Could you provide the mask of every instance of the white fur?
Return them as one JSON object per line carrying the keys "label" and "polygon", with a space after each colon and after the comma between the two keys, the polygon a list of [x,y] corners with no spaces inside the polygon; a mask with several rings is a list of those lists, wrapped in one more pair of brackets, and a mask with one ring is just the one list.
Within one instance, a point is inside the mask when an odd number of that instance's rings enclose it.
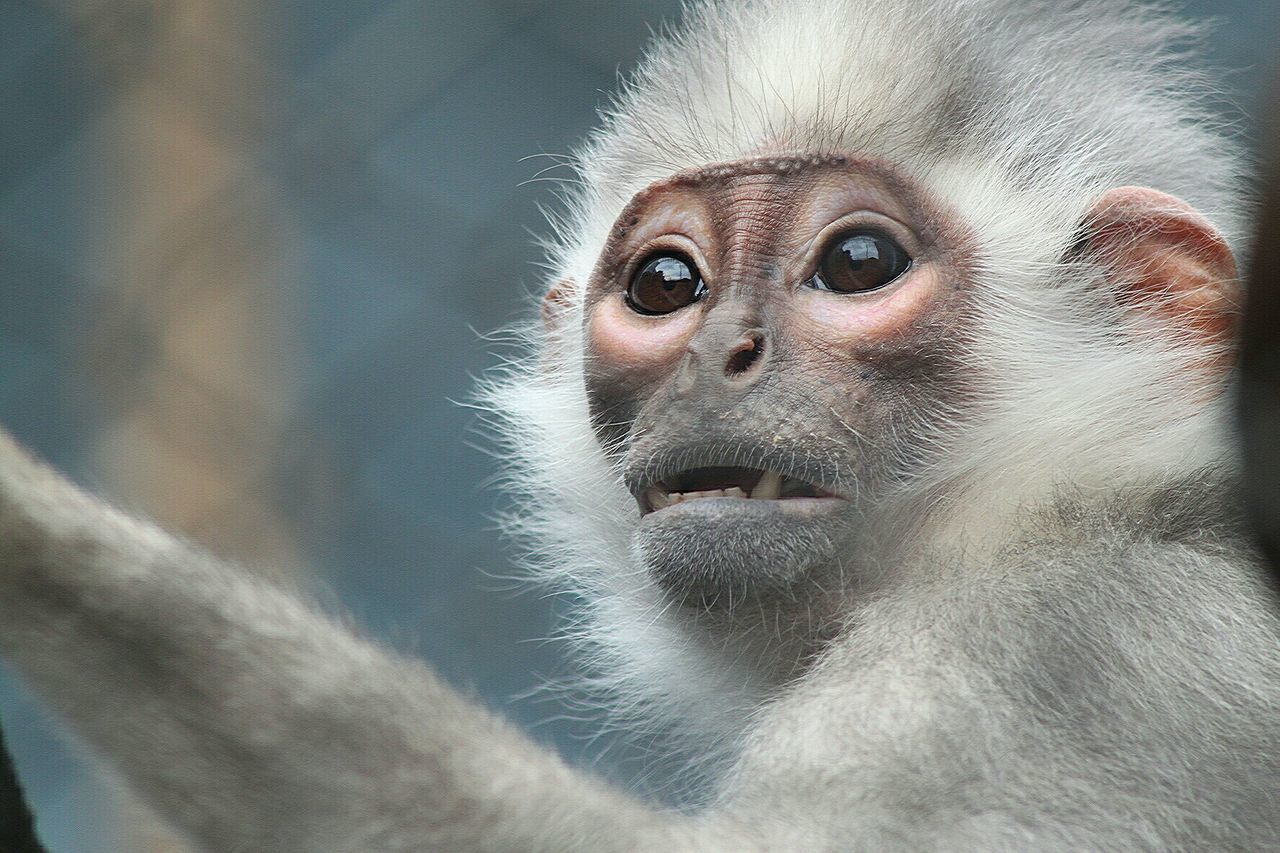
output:
{"label": "white fur", "polygon": [[[1149,185],[1189,201],[1235,244],[1243,222],[1237,150],[1204,110],[1205,88],[1176,55],[1187,29],[1160,11],[1128,3],[991,0],[746,0],[697,7],[687,33],[659,41],[579,160],[580,184],[555,253],[555,278],[570,302],[546,334],[526,329],[530,352],[487,389],[512,460],[513,519],[539,576],[585,602],[572,632],[592,655],[594,683],[625,716],[684,729],[698,755],[724,771],[707,810],[683,817],[648,807],[574,771],[416,664],[382,651],[278,589],[106,507],[29,458],[0,431],[0,654],[167,818],[208,849],[305,851],[972,850],[1280,849],[1280,603],[1265,586],[1231,486],[1237,468],[1224,422],[1223,377],[1205,369],[1215,347],[1116,302],[1117,277],[1067,253],[1084,214],[1108,188]],[[934,194],[976,235],[964,399],[942,400],[916,432],[892,443],[895,480],[858,521],[857,553],[841,553],[830,590],[807,578],[777,610],[723,612],[670,605],[631,549],[638,512],[590,428],[583,382],[582,289],[612,221],[635,192],[675,171],[770,151],[839,153],[887,158]],[[887,582],[860,587],[861,571]]]}
{"label": "white fur", "polygon": [[[1221,391],[1186,379],[1201,346],[1168,336],[1123,334],[1123,317],[1108,329],[1087,318],[1100,304],[1097,272],[1061,262],[1089,206],[1107,189],[1123,185],[1152,186],[1190,202],[1237,248],[1244,219],[1240,148],[1210,110],[1211,89],[1182,55],[1195,29],[1157,8],[1129,2],[1025,2],[1017,0],[752,0],[696,6],[684,31],[657,41],[577,160],[578,176],[554,252],[553,281],[586,283],[612,221],[636,191],[679,170],[769,152],[820,151],[886,158],[931,190],[979,236],[979,331],[970,357],[988,378],[981,420],[966,427],[939,417],[919,443],[934,448],[933,464],[900,490],[894,522],[912,530],[917,548],[960,538],[971,548],[994,547],[1007,520],[1066,486],[1085,490],[1146,483],[1229,459]],[[595,683],[616,708],[689,729],[700,749],[735,743],[773,687],[761,661],[694,625],[664,601],[630,548],[638,512],[589,431],[581,372],[581,285],[571,313],[548,338],[530,328],[529,345],[543,356],[500,376],[485,392],[501,426],[520,512],[510,526],[529,546],[536,576],[585,599],[573,636],[584,641]],[[921,495],[932,509],[921,522]]]}

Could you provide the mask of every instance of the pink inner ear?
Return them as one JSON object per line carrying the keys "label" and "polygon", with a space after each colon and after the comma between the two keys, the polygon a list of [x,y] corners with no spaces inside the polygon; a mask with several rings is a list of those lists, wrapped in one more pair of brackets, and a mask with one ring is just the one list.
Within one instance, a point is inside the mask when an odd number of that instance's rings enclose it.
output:
{"label": "pink inner ear", "polygon": [[1103,261],[1123,287],[1122,297],[1139,309],[1149,311],[1176,328],[1197,333],[1207,343],[1220,343],[1230,340],[1234,334],[1240,302],[1235,260],[1229,246],[1209,221],[1182,200],[1164,193],[1143,187],[1120,187],[1104,193],[1095,203],[1083,224],[1090,253]]}

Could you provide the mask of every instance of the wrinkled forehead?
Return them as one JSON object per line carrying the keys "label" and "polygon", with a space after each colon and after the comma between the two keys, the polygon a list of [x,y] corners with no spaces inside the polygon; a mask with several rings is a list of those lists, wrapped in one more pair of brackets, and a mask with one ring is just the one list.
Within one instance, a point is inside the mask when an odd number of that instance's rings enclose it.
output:
{"label": "wrinkled forehead", "polygon": [[1035,266],[1054,262],[1072,238],[1079,217],[1087,208],[1095,188],[1072,185],[1056,193],[1026,192],[1012,179],[1001,161],[989,159],[939,158],[906,162],[858,153],[752,153],[738,159],[686,167],[646,181],[630,181],[625,175],[601,176],[603,186],[595,186],[592,201],[582,209],[581,229],[565,258],[561,279],[588,282],[602,260],[620,253],[649,218],[679,208],[696,215],[726,216],[749,207],[733,200],[763,199],[776,208],[798,198],[809,199],[809,214],[817,218],[848,204],[876,208],[916,229],[924,239],[952,237],[970,244],[970,254],[1013,259]]}
{"label": "wrinkled forehead", "polygon": [[603,242],[601,258],[607,258],[636,237],[636,232],[664,219],[675,227],[691,217],[719,232],[774,230],[780,228],[816,228],[854,209],[871,209],[898,220],[924,236],[937,236],[955,229],[954,215],[919,182],[883,160],[834,154],[828,155],[801,154],[760,156],[684,169],[641,188],[630,198],[613,221]]}
{"label": "wrinkled forehead", "polygon": [[745,179],[771,178],[781,185],[815,185],[838,179],[860,179],[870,184],[877,184],[906,198],[918,195],[922,189],[919,182],[889,161],[878,157],[841,154],[794,153],[748,156],[733,160],[689,167],[655,180],[632,194],[632,205],[650,194],[675,189],[694,189],[713,191],[728,188]]}

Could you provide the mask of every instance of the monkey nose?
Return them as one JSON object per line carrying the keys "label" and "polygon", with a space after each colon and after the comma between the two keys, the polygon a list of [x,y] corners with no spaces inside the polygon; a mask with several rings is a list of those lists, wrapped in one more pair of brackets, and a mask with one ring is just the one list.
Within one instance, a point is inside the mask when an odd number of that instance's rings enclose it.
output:
{"label": "monkey nose", "polygon": [[730,346],[724,366],[724,375],[728,380],[737,382],[752,381],[761,373],[766,354],[767,338],[762,330],[752,330],[743,334],[741,338]]}
{"label": "monkey nose", "polygon": [[682,395],[696,395],[699,399],[706,400],[706,395],[729,391],[738,392],[755,383],[763,374],[771,349],[770,338],[765,330],[757,328],[739,328],[731,332],[723,327],[705,330],[689,347],[677,374],[675,390]]}

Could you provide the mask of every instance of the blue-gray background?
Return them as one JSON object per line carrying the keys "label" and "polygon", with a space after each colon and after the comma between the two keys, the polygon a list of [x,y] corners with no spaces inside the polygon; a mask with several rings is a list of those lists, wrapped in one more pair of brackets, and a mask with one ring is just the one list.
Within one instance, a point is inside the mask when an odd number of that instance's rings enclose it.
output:
{"label": "blue-gray background", "polygon": [[[193,0],[0,0],[0,423],[77,478],[112,492],[103,454],[126,468],[140,441],[115,423],[150,404],[119,377],[146,373],[182,328],[181,305],[201,305],[220,274],[243,279],[243,256],[263,256],[253,293],[235,292],[239,307],[214,327],[219,335],[238,322],[249,327],[247,367],[232,365],[223,398],[207,387],[200,404],[217,411],[235,404],[237,379],[276,369],[242,411],[245,431],[270,423],[252,457],[254,474],[237,482],[282,524],[293,547],[372,633],[429,659],[446,674],[572,757],[623,778],[645,772],[635,748],[588,742],[571,709],[528,693],[544,677],[564,670],[552,635],[556,602],[507,589],[510,556],[490,528],[496,494],[479,486],[495,469],[464,406],[473,377],[493,361],[479,335],[521,315],[540,283],[532,232],[545,231],[537,206],[551,199],[547,185],[528,181],[550,162],[525,155],[564,152],[593,125],[596,106],[634,60],[650,28],[679,17],[677,0],[292,0],[224,5],[211,24]],[[103,815],[87,807],[83,758],[56,738],[48,718],[11,678],[0,675],[0,712],[50,848],[62,852],[104,850]],[[1212,54],[1251,129],[1280,29],[1273,0],[1202,0],[1186,7],[1190,17],[1215,16]],[[158,181],[148,171],[149,147],[129,140],[147,134],[190,134],[176,172]],[[184,120],[147,131],[148,109],[159,90],[158,110],[179,110]],[[227,247],[225,230],[242,243],[256,232],[267,246]],[[163,37],[177,44],[172,57],[145,52]],[[209,258],[199,275],[182,273],[191,257]],[[274,331],[287,369],[272,364]],[[245,535],[236,541],[252,552],[263,536]]]}

